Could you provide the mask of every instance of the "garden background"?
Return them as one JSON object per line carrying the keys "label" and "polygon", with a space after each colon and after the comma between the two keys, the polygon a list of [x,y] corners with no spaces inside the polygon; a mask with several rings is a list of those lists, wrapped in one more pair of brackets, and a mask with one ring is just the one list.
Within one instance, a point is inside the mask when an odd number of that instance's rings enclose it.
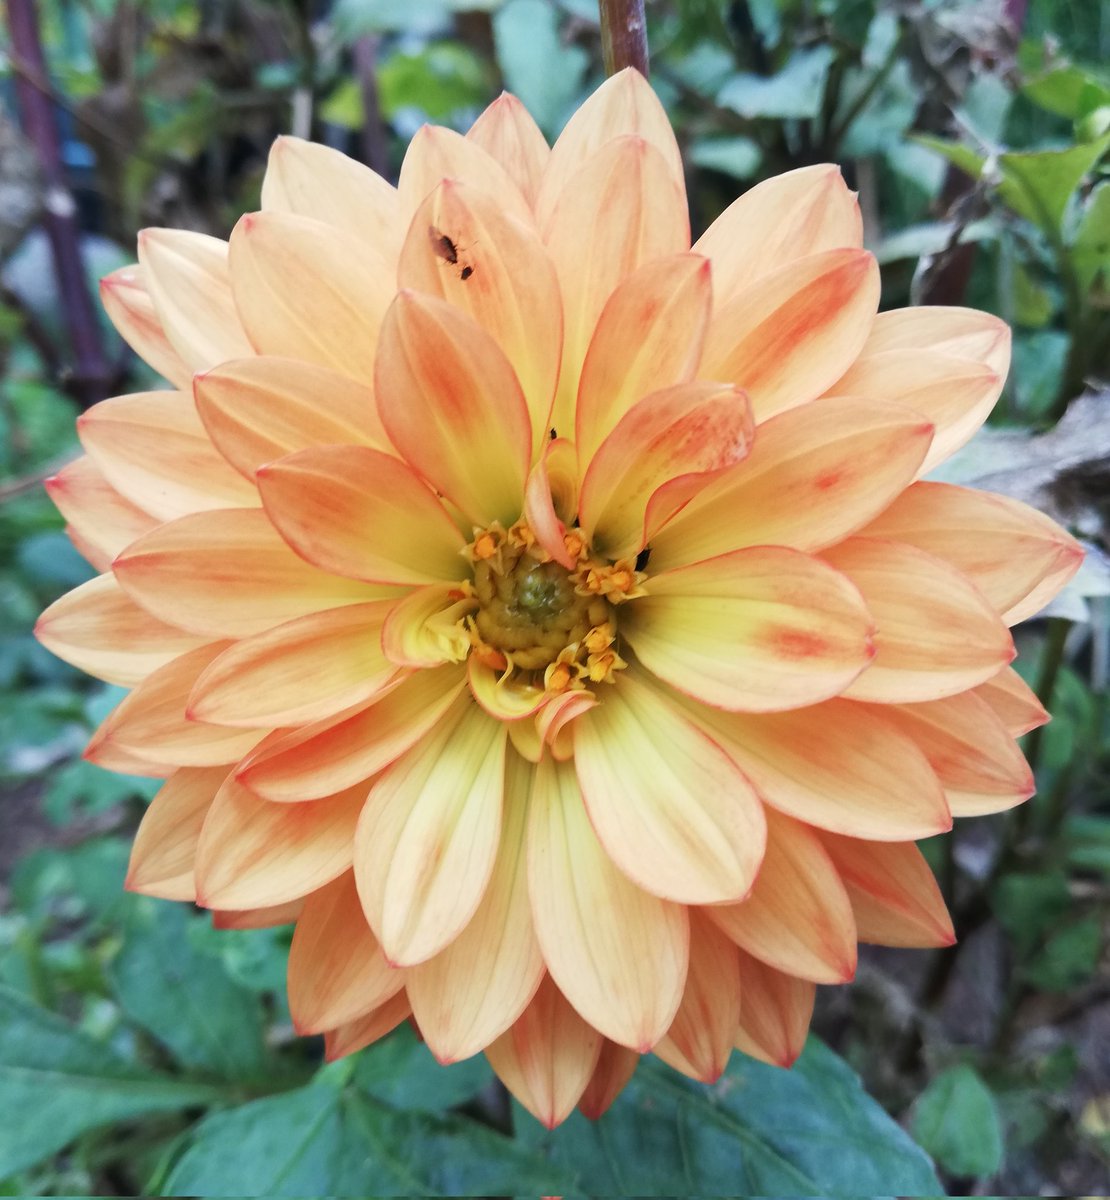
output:
{"label": "garden background", "polygon": [[121,891],[130,837],[157,782],[107,774],[79,759],[84,740],[119,696],[51,657],[30,635],[38,611],[92,573],[69,544],[41,483],[77,452],[73,417],[96,398],[159,385],[94,308],[96,278],[133,259],[136,230],[166,224],[226,236],[239,213],[253,208],[273,137],[288,131],[339,147],[393,178],[406,142],[424,120],[464,129],[503,87],[518,94],[550,138],[603,75],[596,4],[588,0],[10,0],[0,35],[0,1194],[923,1194],[1089,1194],[1110,1192],[1110,790],[1106,700],[1110,662],[1110,391],[1110,182],[1101,178],[1110,137],[1110,8],[1096,0],[653,0],[647,5],[653,84],[670,112],[684,153],[695,233],[752,183],[797,165],[835,160],[860,194],[868,243],[883,266],[883,306],[967,302],[1014,325],[1014,369],[990,426],[945,468],[944,479],[987,486],[1037,504],[1078,533],[1089,548],[1085,568],[1049,613],[1017,629],[1021,670],[1056,717],[1025,739],[1040,794],[1016,813],[960,822],[954,834],[925,846],[953,910],[960,944],[946,951],[864,951],[854,985],[819,989],[816,1035],[794,1072],[782,1072],[737,1055],[717,1086],[696,1086],[651,1061],[597,1126],[577,1116],[551,1135],[505,1098],[482,1059],[440,1069],[407,1027],[353,1058],[322,1068],[319,1041],[294,1038],[283,993],[289,930],[215,931],[202,914]]}

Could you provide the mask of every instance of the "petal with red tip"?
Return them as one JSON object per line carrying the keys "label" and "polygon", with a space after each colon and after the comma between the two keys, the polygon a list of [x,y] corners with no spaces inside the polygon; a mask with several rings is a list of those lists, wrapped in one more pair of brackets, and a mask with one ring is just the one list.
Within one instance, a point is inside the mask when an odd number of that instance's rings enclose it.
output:
{"label": "petal with red tip", "polygon": [[737,901],[748,892],[762,858],[766,828],[761,805],[751,786],[724,751],[639,673],[625,670],[600,703],[576,723],[574,758],[580,784],[594,830],[608,854],[630,879],[652,894],[681,903],[704,904]]}
{"label": "petal with red tip", "polygon": [[847,893],[822,842],[808,826],[773,810],[767,812],[768,834],[765,858],[750,895],[742,904],[709,908],[706,913],[743,951],[784,972],[821,983],[842,983],[853,978],[856,967],[856,930]]}
{"label": "petal with red tip", "polygon": [[535,204],[541,180],[551,152],[541,131],[520,100],[508,93],[502,93],[481,114],[465,135],[467,140],[479,146],[498,162],[518,187],[529,204]]}
{"label": "petal with red tip", "polygon": [[1006,667],[998,674],[971,691],[984,700],[1001,720],[1012,737],[1019,737],[1048,722],[1051,718],[1035,694],[1012,667]]}
{"label": "petal with red tip", "polygon": [[51,499],[69,524],[69,532],[80,550],[99,571],[108,571],[114,558],[132,542],[158,525],[155,518],[123,497],[108,483],[100,469],[89,456],[83,455],[46,480],[45,487]]}
{"label": "petal with red tip", "polygon": [[121,337],[146,363],[176,387],[188,388],[193,373],[167,339],[144,279],[142,267],[135,263],[109,273],[100,280],[99,293],[103,307]]}
{"label": "petal with red tip", "polygon": [[803,1050],[812,1016],[815,996],[815,984],[778,971],[741,951],[741,1010],[739,1030],[735,1044],[737,1049],[772,1065],[783,1067],[791,1066]]}
{"label": "petal with red tip", "polygon": [[403,291],[391,307],[384,324],[375,380],[381,418],[391,440],[417,472],[477,524],[485,526],[499,519],[507,528],[520,516],[533,442],[531,418],[513,368],[495,341],[475,320],[442,299]]}
{"label": "petal with red tip", "polygon": [[406,984],[416,1021],[431,1050],[441,1062],[455,1062],[479,1052],[508,1029],[521,1015],[539,986],[545,967],[533,927],[529,902],[525,836],[531,768],[513,752],[506,763],[506,800],[501,842],[490,882],[474,916],[460,934],[440,954],[407,970]]}
{"label": "petal with red tip", "polygon": [[349,871],[307,897],[293,936],[288,963],[288,1001],[295,1028],[302,1035],[322,1032],[355,1019],[382,1005],[400,990],[405,981],[405,973],[390,967],[365,919],[352,875]]}
{"label": "petal with red tip", "polygon": [[[879,302],[879,275],[873,256],[862,250],[846,249],[814,254],[786,265],[737,293],[730,301],[715,310],[708,333],[700,371],[702,376],[734,382],[748,394],[757,422],[816,398],[841,376],[858,355]],[[842,389],[842,394],[860,394]]]}
{"label": "petal with red tip", "polygon": [[298,898],[286,903],[254,909],[235,911],[211,910],[211,917],[213,928],[221,930],[248,930],[277,928],[294,923],[304,908],[304,898]]}
{"label": "petal with red tip", "polygon": [[588,1084],[579,1101],[578,1108],[589,1120],[596,1120],[605,1113],[630,1080],[642,1057],[636,1052],[605,1039],[603,1043],[597,1064]]}
{"label": "petal with red tip", "polygon": [[512,1027],[486,1049],[486,1055],[494,1070],[514,1097],[548,1128],[553,1128],[567,1117],[581,1097],[598,1063],[602,1041],[601,1035],[578,1015],[549,977],[545,977],[530,1005]]}
{"label": "petal with red tip", "polygon": [[996,316],[974,309],[930,305],[894,310],[877,314],[861,356],[871,356],[893,351],[927,351],[932,354],[946,355],[986,365],[1002,378],[1006,376],[1010,363],[1011,333],[1008,325]]}
{"label": "petal with red tip", "polygon": [[636,886],[617,869],[592,829],[572,766],[555,763],[548,756],[535,770],[528,838],[528,880],[536,932],[551,977],[582,1016],[610,1039],[645,1053],[666,1033],[680,1002],[686,976],[689,935],[685,910],[679,905],[660,899]]}
{"label": "petal with red tip", "polygon": [[655,571],[705,559],[745,546],[778,545],[811,552],[837,542],[878,514],[912,482],[931,441],[932,426],[896,406],[867,400],[829,398],[816,405],[786,411],[762,424],[746,461],[707,485],[667,526],[652,538],[652,567]]}
{"label": "petal with red tip", "polygon": [[362,1016],[328,1031],[325,1036],[325,1060],[331,1062],[356,1052],[379,1040],[399,1025],[411,1015],[411,1006],[403,989],[377,1008]]}
{"label": "petal with red tip", "polygon": [[644,666],[682,692],[715,707],[747,712],[774,712],[816,703],[842,693],[872,661],[874,622],[858,591],[849,580],[817,559],[786,548],[760,545],[652,576],[645,586],[648,594],[629,603],[620,628]]}
{"label": "petal with red tip", "polygon": [[577,466],[574,445],[568,439],[558,438],[547,442],[529,475],[525,488],[524,517],[539,546],[557,562],[572,571],[577,565],[577,557],[568,547],[565,540],[566,524],[578,512]]}
{"label": "petal with red tip", "polygon": [[843,693],[850,698],[881,703],[913,702],[943,698],[975,686],[996,674],[1015,654],[1009,631],[985,598],[960,572],[938,557],[901,543],[859,536],[823,552],[822,557],[857,585],[876,621],[875,659],[863,674]]}
{"label": "petal with red tip", "polygon": [[355,850],[356,878],[366,914],[391,963],[409,966],[433,957],[459,935],[477,910],[493,870],[500,838],[507,734],[504,724],[493,720],[466,697],[459,699],[430,736],[395,762],[373,785],[357,834]]}

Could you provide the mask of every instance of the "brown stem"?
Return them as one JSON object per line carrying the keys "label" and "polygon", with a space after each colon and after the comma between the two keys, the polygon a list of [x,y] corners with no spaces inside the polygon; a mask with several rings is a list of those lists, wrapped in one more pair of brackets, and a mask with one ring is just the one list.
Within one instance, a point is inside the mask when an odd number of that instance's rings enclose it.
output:
{"label": "brown stem", "polygon": [[378,41],[376,35],[366,34],[355,40],[353,48],[354,65],[360,91],[364,113],[362,131],[363,157],[368,166],[384,178],[389,178],[389,163],[388,142],[381,114],[376,73]]}
{"label": "brown stem", "polygon": [[649,73],[649,61],[644,0],[599,0],[602,48],[606,74],[612,75],[628,67],[633,67],[646,77]]}
{"label": "brown stem", "polygon": [[35,149],[47,190],[42,223],[50,244],[57,282],[74,357],[74,368],[65,386],[83,408],[109,395],[117,374],[104,353],[97,315],[87,284],[80,247],[76,205],[66,182],[52,102],[28,77],[46,78],[47,69],[40,39],[35,0],[6,0],[16,92],[26,134]]}

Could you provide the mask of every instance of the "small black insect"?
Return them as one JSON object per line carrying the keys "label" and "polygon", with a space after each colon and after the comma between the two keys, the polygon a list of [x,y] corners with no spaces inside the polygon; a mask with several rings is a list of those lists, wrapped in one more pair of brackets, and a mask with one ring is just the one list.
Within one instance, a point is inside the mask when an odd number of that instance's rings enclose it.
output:
{"label": "small black insect", "polygon": [[460,275],[460,279],[466,282],[474,272],[474,267],[467,265],[462,268]]}
{"label": "small black insect", "polygon": [[636,559],[634,568],[638,571],[643,571],[646,567],[650,558],[651,550],[650,545],[641,550]]}
{"label": "small black insect", "polygon": [[552,441],[557,439],[557,431],[553,426],[550,430],[550,438]]}
{"label": "small black insect", "polygon": [[458,252],[455,242],[448,236],[433,226],[429,226],[429,234],[434,252],[450,264],[458,264]]}

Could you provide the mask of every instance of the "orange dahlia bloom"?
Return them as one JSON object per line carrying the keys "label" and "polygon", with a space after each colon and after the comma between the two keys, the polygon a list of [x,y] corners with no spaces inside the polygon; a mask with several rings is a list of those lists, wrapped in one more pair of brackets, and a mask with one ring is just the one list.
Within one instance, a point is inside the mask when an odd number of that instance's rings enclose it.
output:
{"label": "orange dahlia bloom", "polygon": [[79,547],[103,573],[47,610],[37,633],[60,657],[132,691],[94,735],[86,757],[108,768],[167,778],[138,831],[128,883],[136,892],[204,904],[229,928],[297,920],[289,964],[289,1006],[301,1032],[324,1032],[331,1057],[352,1052],[409,1017],[444,1063],[483,1051],[512,1092],[546,1124],[605,1109],[649,1050],[698,1080],[718,1077],[733,1047],[785,1066],[800,1052],[818,984],[851,979],[859,940],[906,947],[949,944],[952,924],[915,840],[1027,799],[1034,781],[1013,739],[1047,718],[1013,670],[1009,625],[1041,608],[1078,566],[1077,544],[1043,515],[1005,498],[920,479],[975,432],[1000,394],[1010,335],[995,317],[948,307],[877,313],[879,281],[854,198],[833,166],[808,167],[752,187],[691,247],[680,154],[663,110],[642,77],[627,71],[601,86],[550,149],[518,101],[502,96],[465,135],[426,126],[411,143],[397,188],[336,152],[286,137],[273,147],[259,212],[242,218],[227,243],[191,232],[145,230],[137,264],[104,279],[104,303],[125,339],[179,390],[110,398],[79,420],[84,456],[48,485]]}

